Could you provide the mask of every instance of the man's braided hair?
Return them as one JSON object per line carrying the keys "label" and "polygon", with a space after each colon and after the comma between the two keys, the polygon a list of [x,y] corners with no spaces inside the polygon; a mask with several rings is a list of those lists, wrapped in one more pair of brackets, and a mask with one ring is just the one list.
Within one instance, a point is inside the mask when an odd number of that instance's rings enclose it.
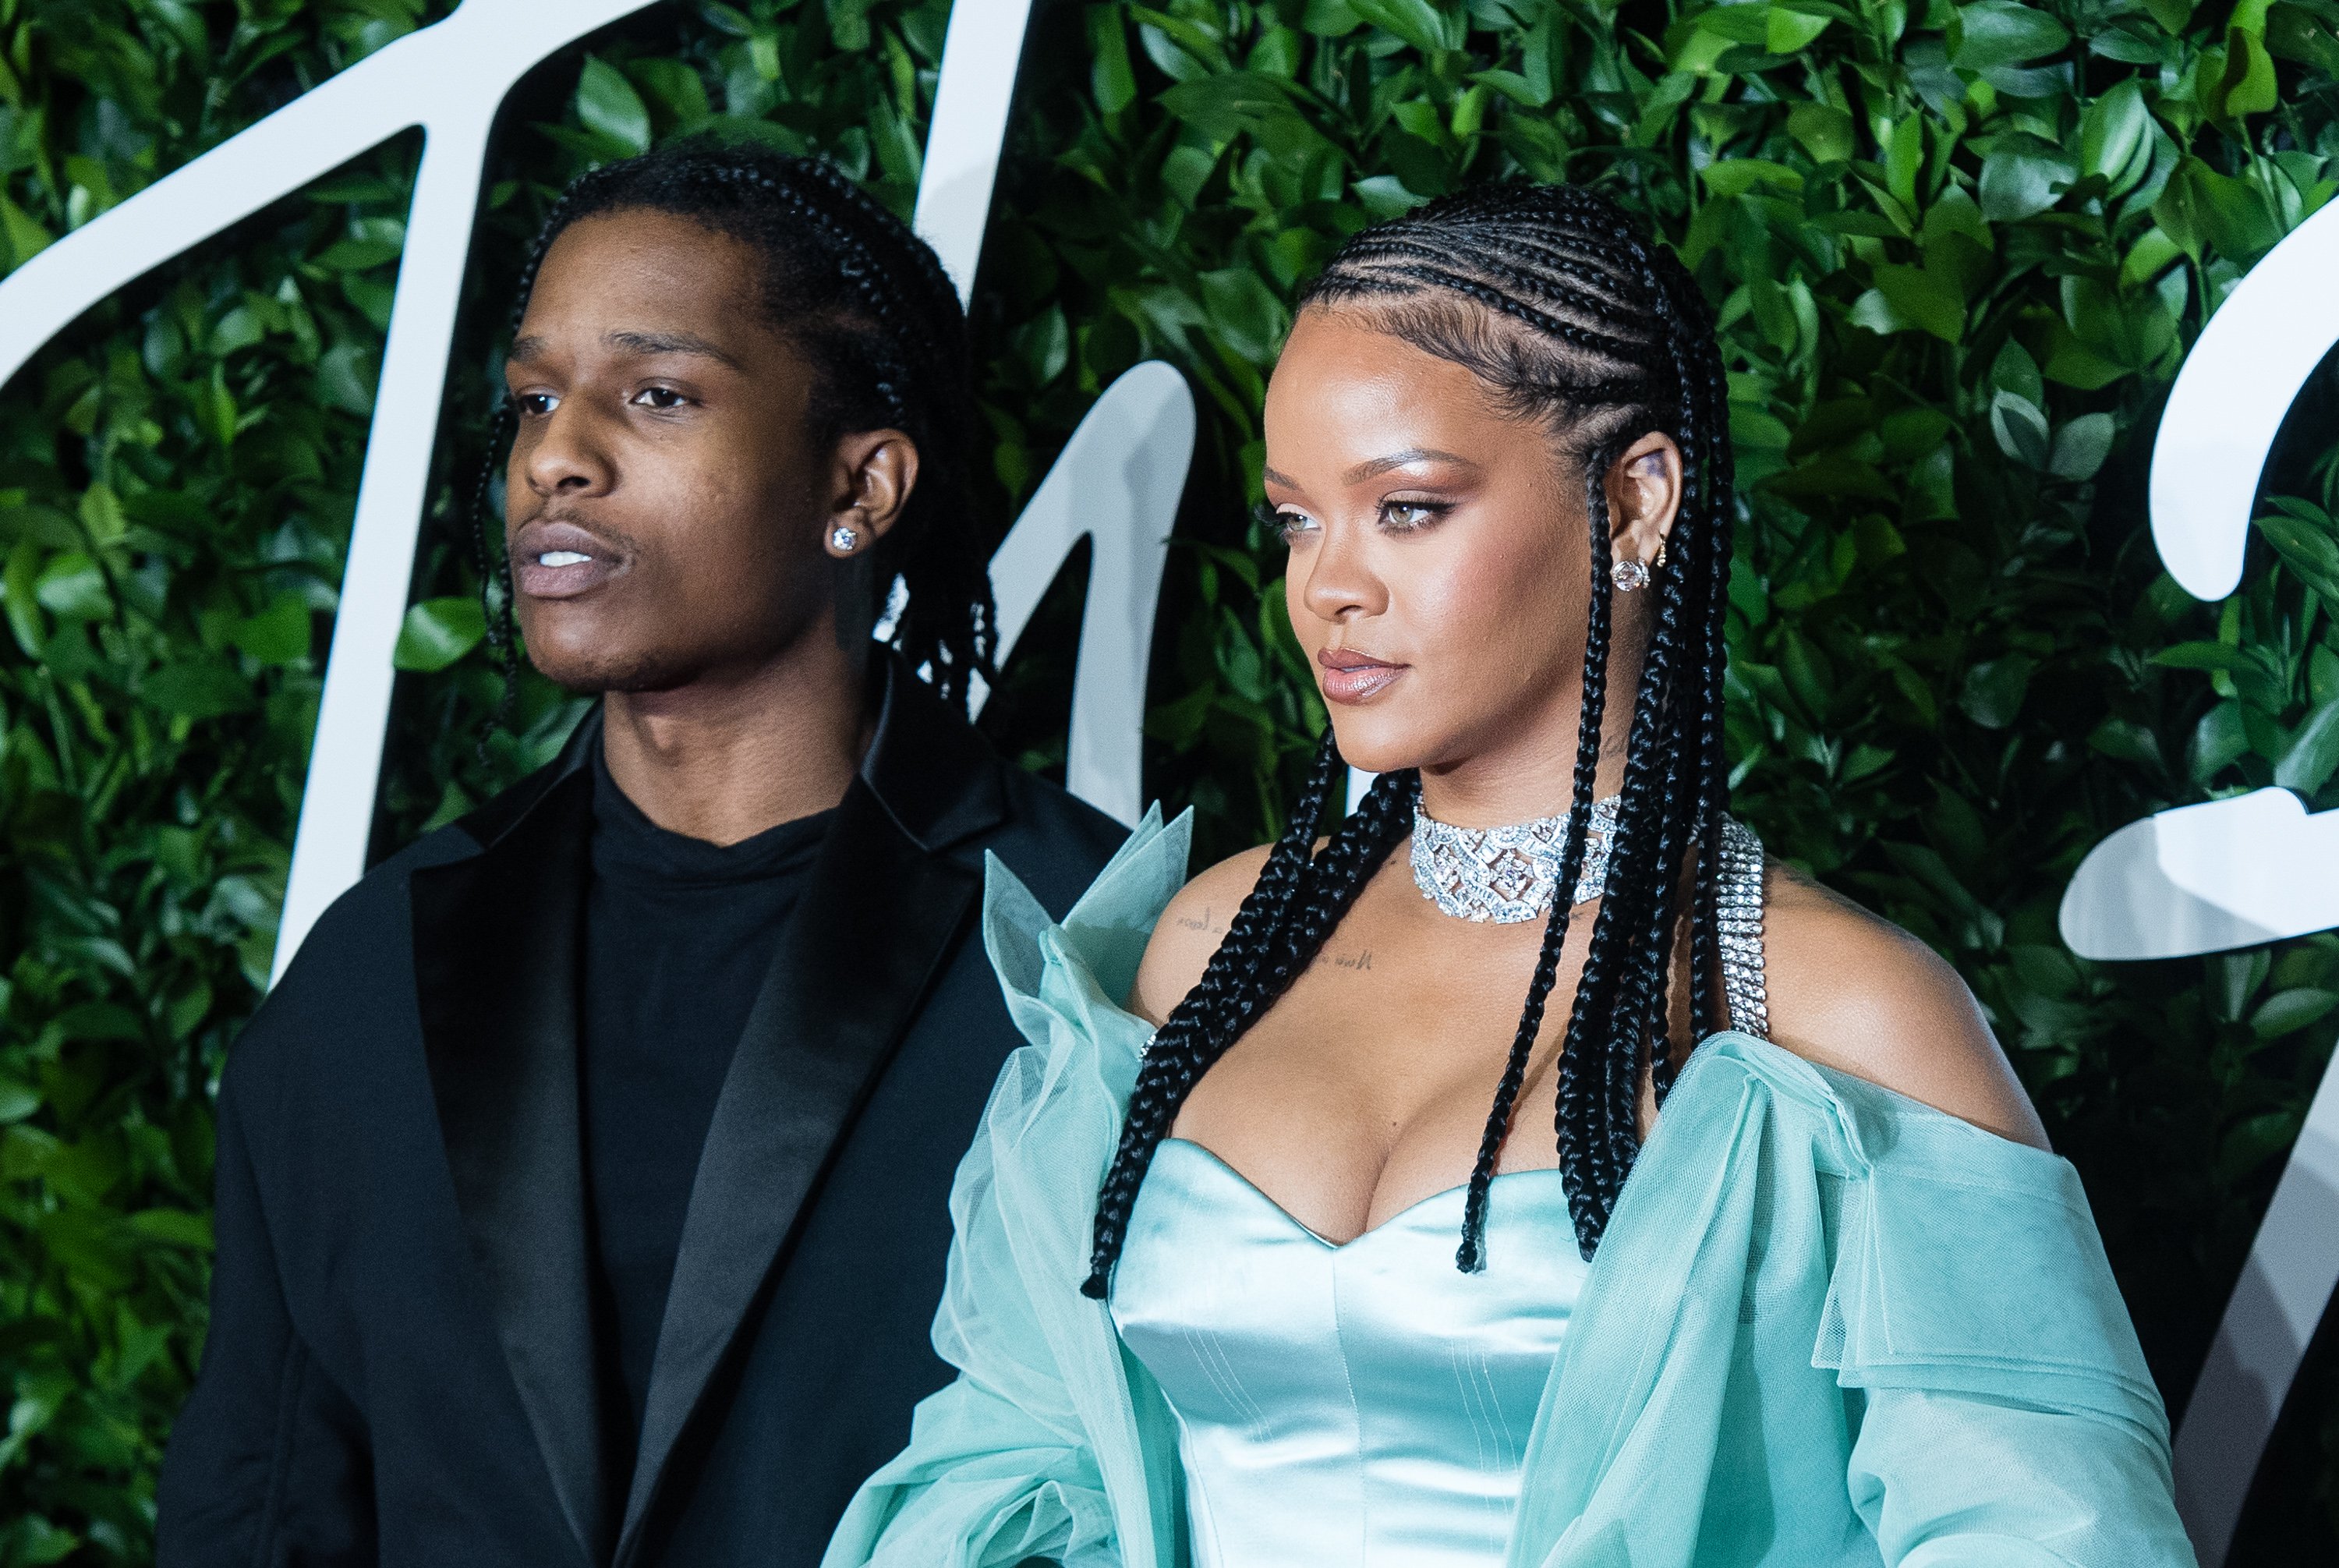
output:
{"label": "man's braided hair", "polygon": [[[631,210],[672,214],[750,246],[763,264],[764,302],[771,321],[812,366],[811,434],[822,445],[854,431],[899,428],[918,448],[920,478],[900,518],[868,556],[873,597],[881,602],[898,577],[908,593],[891,641],[949,702],[966,701],[972,676],[991,675],[996,635],[984,538],[967,509],[976,426],[965,319],[957,293],[931,248],[848,176],[823,159],[786,156],[758,143],[686,140],[590,171],[571,182],[547,216],[521,275],[510,330],[517,335],[545,255],[562,232],[583,219]],[[473,497],[472,551],[481,569],[491,651],[505,676],[508,706],[518,666],[509,559],[489,547],[491,490],[515,418],[508,399],[498,404],[488,457]]]}
{"label": "man's braided hair", "polygon": [[[1686,269],[1608,200],[1579,187],[1499,184],[1449,197],[1352,237],[1303,296],[1305,305],[1356,311],[1403,340],[1474,371],[1514,413],[1543,422],[1582,476],[1588,524],[1590,607],[1572,813],[1542,948],[1469,1180],[1457,1267],[1481,1267],[1489,1188],[1558,969],[1594,794],[1611,640],[1610,519],[1604,478],[1631,442],[1650,430],[1672,436],[1683,452],[1685,486],[1654,586],[1650,636],[1633,702],[1614,848],[1559,1060],[1555,1122],[1561,1169],[1581,1251],[1594,1253],[1639,1149],[1637,1111],[1644,1071],[1661,1100],[1679,1069],[1667,1038],[1673,933],[1688,906],[1692,1040],[1722,1027],[1715,874],[1728,788],[1722,736],[1725,608],[1734,502],[1725,376],[1710,311]],[[1086,1295],[1104,1297],[1145,1169],[1193,1085],[1308,965],[1366,883],[1410,831],[1420,779],[1412,769],[1382,774],[1364,802],[1311,856],[1342,758],[1327,729],[1293,816],[1199,982],[1162,1024],[1145,1057],[1098,1206]]]}

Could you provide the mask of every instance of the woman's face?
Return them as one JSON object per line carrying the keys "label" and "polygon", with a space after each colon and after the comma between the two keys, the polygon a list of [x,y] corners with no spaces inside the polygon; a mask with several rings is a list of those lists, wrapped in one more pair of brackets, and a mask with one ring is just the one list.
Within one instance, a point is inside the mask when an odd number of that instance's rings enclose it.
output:
{"label": "woman's face", "polygon": [[[1426,779],[1490,807],[1542,814],[1564,802],[1572,773],[1592,583],[1583,478],[1543,422],[1508,413],[1472,371],[1406,343],[1357,311],[1316,307],[1302,313],[1275,370],[1266,402],[1266,496],[1292,548],[1286,589],[1292,623],[1311,660],[1345,758],[1367,771],[1421,767]],[[1650,560],[1669,527],[1679,488],[1679,449],[1653,435],[1632,446],[1608,482],[1618,553]],[[1627,695],[1638,666],[1642,596],[1617,595],[1608,690]],[[1630,698],[1609,705],[1625,721]]]}

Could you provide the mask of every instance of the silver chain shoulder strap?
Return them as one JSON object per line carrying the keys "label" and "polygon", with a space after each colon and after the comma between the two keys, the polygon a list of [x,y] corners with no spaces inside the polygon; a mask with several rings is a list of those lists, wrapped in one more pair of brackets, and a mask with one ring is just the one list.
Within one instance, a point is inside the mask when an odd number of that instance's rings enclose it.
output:
{"label": "silver chain shoulder strap", "polygon": [[1763,957],[1764,852],[1757,833],[1733,818],[1724,818],[1717,869],[1716,902],[1722,970],[1730,1027],[1760,1039],[1770,1039]]}

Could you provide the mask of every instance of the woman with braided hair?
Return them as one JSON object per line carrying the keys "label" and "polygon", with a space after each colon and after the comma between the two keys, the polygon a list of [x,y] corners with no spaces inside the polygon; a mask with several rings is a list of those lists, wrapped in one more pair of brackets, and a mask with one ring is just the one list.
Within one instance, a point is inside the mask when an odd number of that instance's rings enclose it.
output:
{"label": "woman with braided hair", "polygon": [[[1266,501],[1290,547],[1287,602],[1333,718],[1287,834],[1184,885],[1182,826],[1146,825],[1060,926],[995,874],[989,944],[1031,1045],[1010,1060],[953,1194],[958,1233],[936,1344],[963,1376],[921,1407],[914,1439],[855,1499],[825,1566],[1056,1563],[1133,1568],[1755,1568],[2190,1563],[2171,1503],[2165,1421],[2070,1166],[2057,1159],[1972,1000],[1950,969],[1911,938],[1775,867],[1727,810],[1723,628],[1734,512],[1724,372],[1706,305],[1683,266],[1603,198],[1577,188],[1502,185],[1450,198],[1355,236],[1308,290],[1266,399]],[[1361,806],[1335,826],[1327,806],[1347,762],[1379,774]]]}

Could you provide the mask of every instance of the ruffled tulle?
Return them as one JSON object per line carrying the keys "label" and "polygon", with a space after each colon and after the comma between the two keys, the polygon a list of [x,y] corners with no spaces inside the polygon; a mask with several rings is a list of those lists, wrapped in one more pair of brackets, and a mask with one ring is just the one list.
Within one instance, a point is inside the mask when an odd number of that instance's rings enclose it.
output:
{"label": "ruffled tulle", "polygon": [[[1725,1032],[1702,1042],[1678,1080],[1606,1230],[1530,1438],[1510,1568],[2025,1568],[2032,1563],[2170,1568],[2193,1563],[2171,1503],[2166,1421],[2071,1166],[1749,1036]],[[1010,1568],[1034,1559],[1074,1568],[1175,1568],[1186,1560],[1174,1416],[1099,1304],[1081,1295],[1097,1188],[1111,1156],[1148,1026],[1120,1008],[1155,920],[1184,878],[1189,823],[1151,814],[1060,926],[995,860],[985,902],[985,939],[1027,1045],[1008,1060],[952,1193],[957,1233],[933,1340],[962,1376],[920,1406],[910,1447],[864,1484],[831,1545],[824,1568]],[[1547,1245],[1574,1246],[1556,1223]]]}

